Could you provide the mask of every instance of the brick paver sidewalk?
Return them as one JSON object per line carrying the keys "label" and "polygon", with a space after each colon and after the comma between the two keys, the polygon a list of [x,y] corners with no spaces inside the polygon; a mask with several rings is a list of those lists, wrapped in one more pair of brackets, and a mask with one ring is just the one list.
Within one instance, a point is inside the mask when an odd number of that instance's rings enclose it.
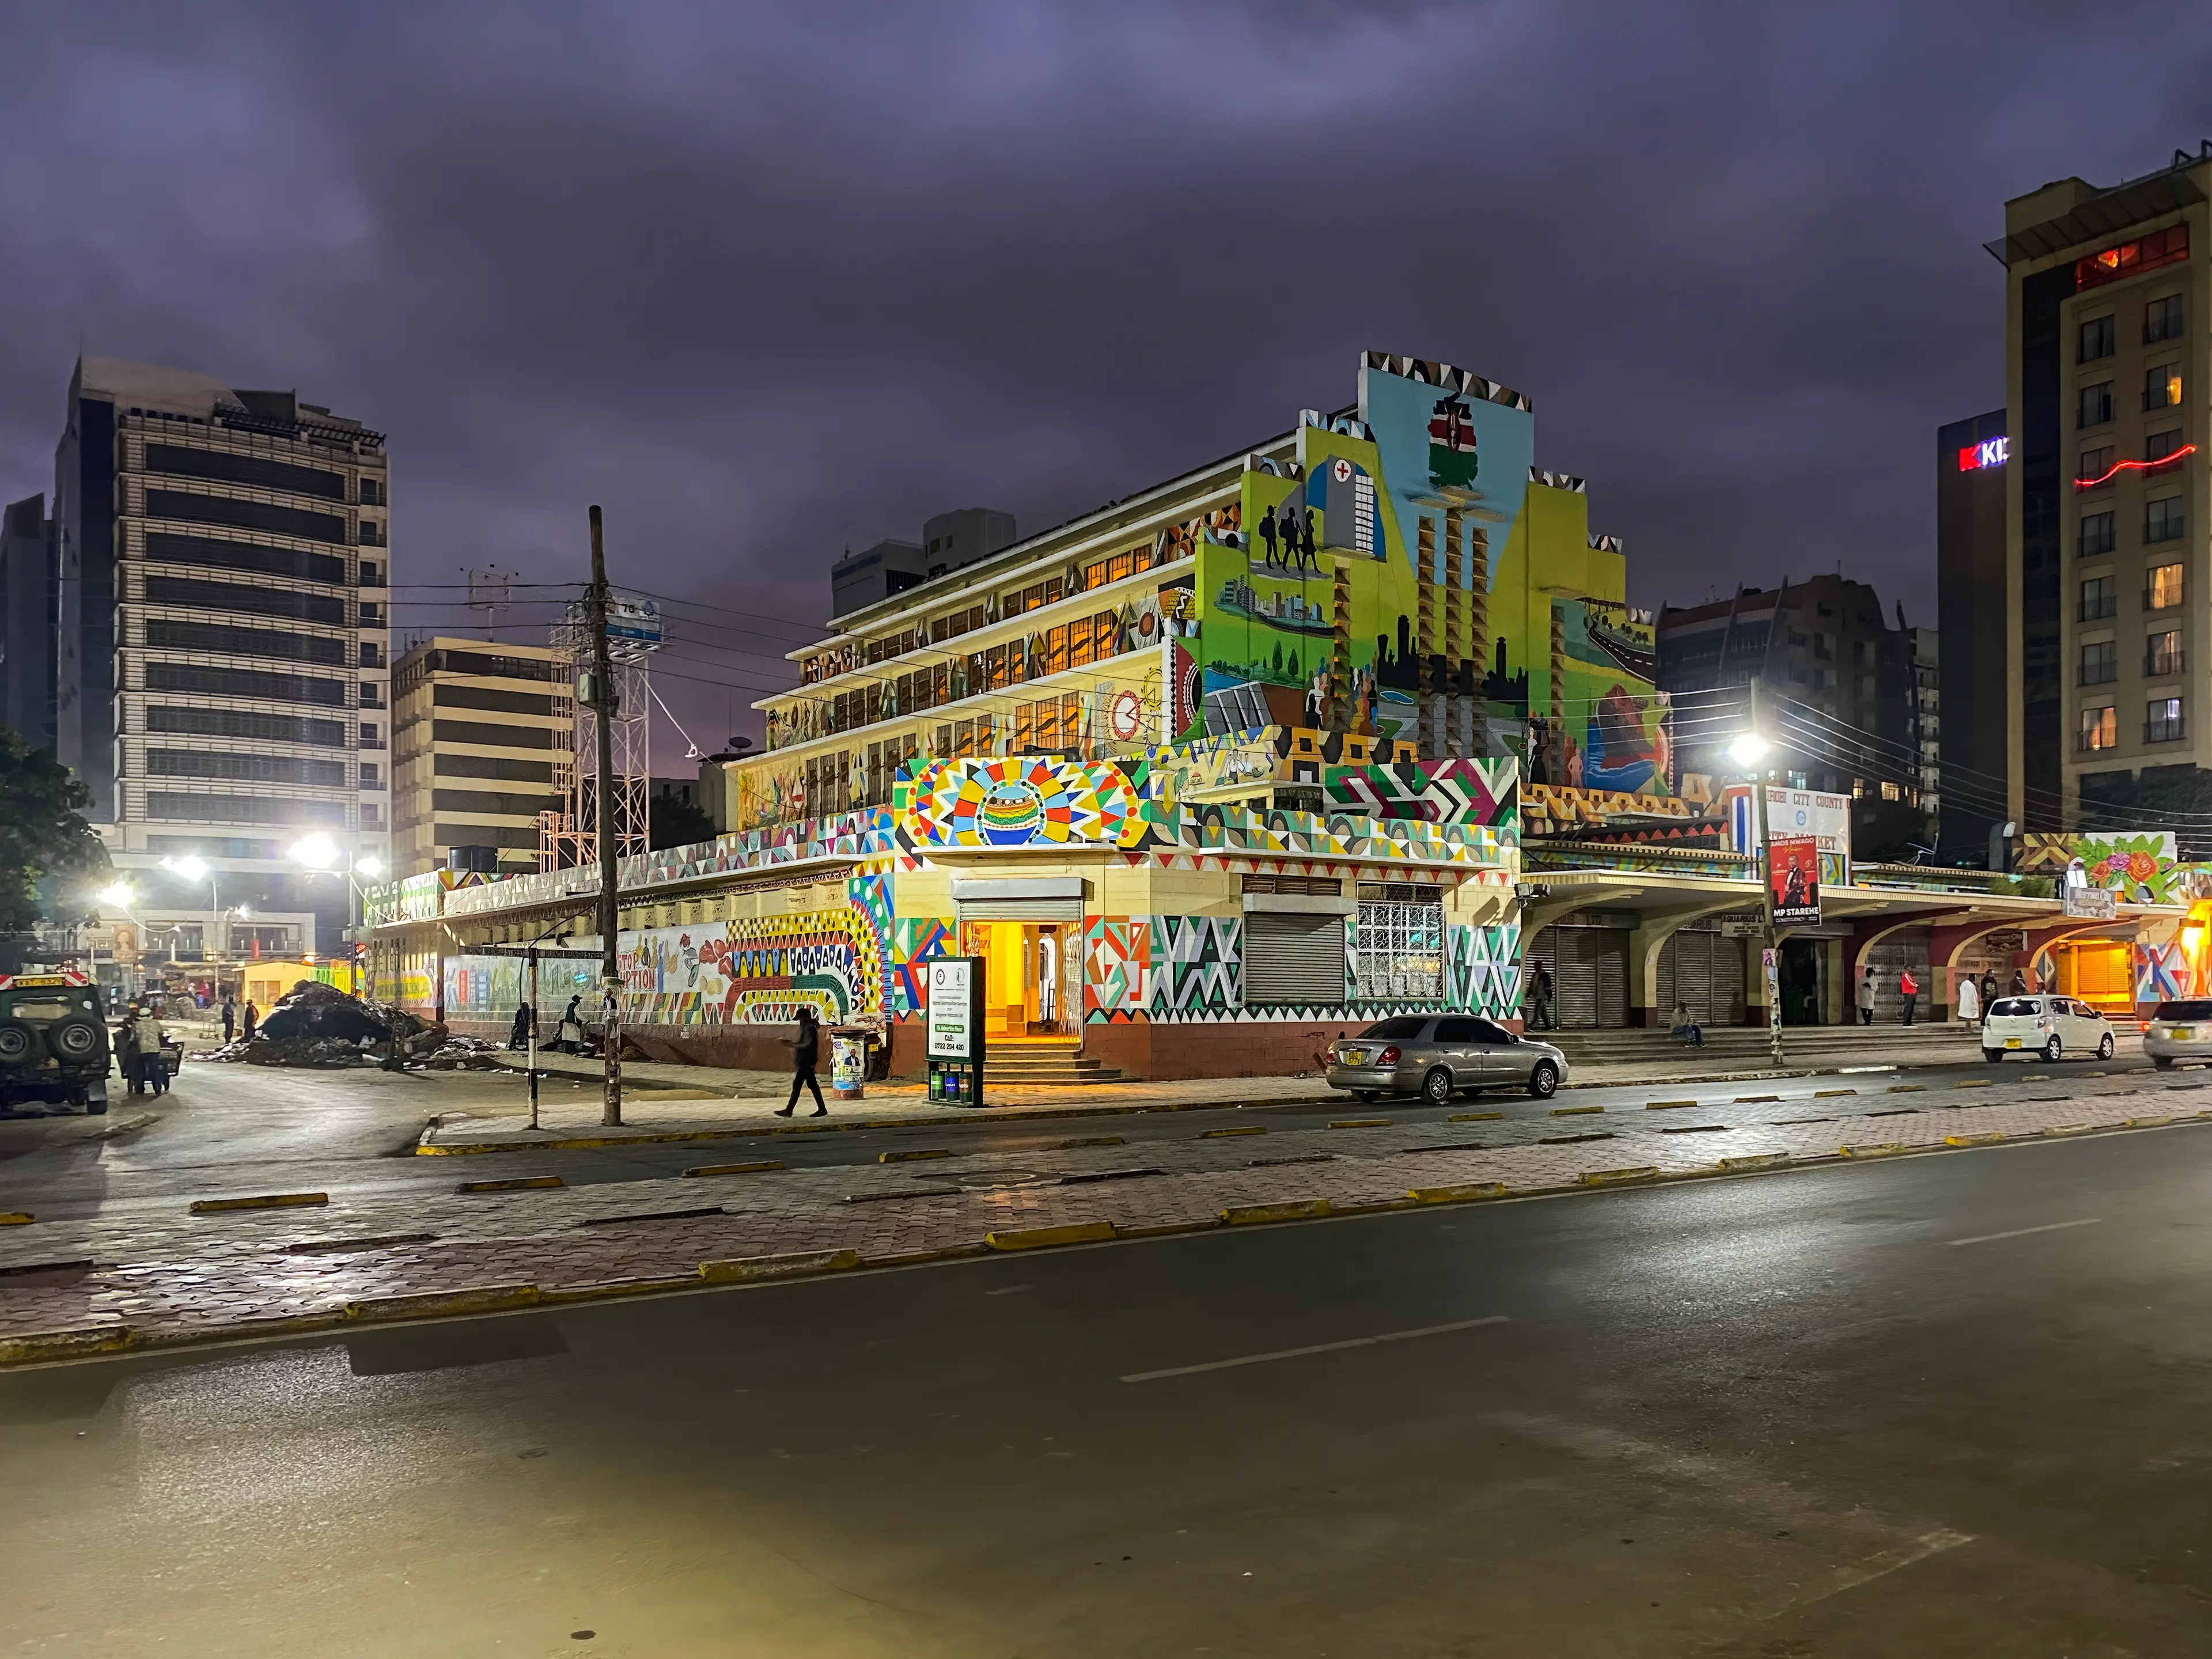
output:
{"label": "brick paver sidewalk", "polygon": [[1712,1125],[1687,1114],[1611,1113],[1551,1123],[1364,1123],[1125,1146],[1085,1133],[1052,1151],[930,1157],[885,1164],[768,1170],[483,1194],[383,1194],[306,1208],[165,1214],[31,1224],[0,1231],[0,1362],[501,1306],[925,1259],[1039,1242],[1141,1237],[1237,1224],[1514,1195],[2172,1122],[2201,1116],[2205,1084],[2027,1073],[1984,1091],[1788,1103],[1771,1121]]}

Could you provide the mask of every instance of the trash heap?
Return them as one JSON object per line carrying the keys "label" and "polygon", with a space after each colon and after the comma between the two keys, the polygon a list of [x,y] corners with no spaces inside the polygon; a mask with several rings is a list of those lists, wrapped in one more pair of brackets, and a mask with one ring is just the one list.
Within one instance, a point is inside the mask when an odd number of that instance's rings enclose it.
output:
{"label": "trash heap", "polygon": [[447,1037],[445,1027],[406,1011],[369,1003],[326,983],[302,979],[272,1006],[251,1040],[239,1040],[204,1056],[214,1061],[316,1069],[331,1069],[377,1063],[395,1045],[403,1063],[437,1051]]}
{"label": "trash heap", "polygon": [[419,1062],[422,1069],[441,1072],[459,1071],[490,1072],[506,1069],[495,1057],[497,1051],[495,1044],[480,1038],[448,1035],[443,1042]]}

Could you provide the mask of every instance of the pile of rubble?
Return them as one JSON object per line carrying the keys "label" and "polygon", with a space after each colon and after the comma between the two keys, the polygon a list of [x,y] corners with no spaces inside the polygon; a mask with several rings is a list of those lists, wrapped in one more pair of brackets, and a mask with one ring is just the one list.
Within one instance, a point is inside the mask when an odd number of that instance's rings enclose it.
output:
{"label": "pile of rubble", "polygon": [[202,1056],[213,1061],[305,1068],[326,1069],[383,1062],[394,1053],[402,1065],[436,1053],[447,1042],[446,1028],[404,1010],[373,1004],[325,983],[303,979],[272,1006],[251,1040],[239,1040]]}
{"label": "pile of rubble", "polygon": [[419,1069],[441,1072],[455,1071],[491,1072],[505,1069],[495,1057],[496,1046],[482,1039],[461,1036],[447,1036],[443,1043],[419,1062]]}

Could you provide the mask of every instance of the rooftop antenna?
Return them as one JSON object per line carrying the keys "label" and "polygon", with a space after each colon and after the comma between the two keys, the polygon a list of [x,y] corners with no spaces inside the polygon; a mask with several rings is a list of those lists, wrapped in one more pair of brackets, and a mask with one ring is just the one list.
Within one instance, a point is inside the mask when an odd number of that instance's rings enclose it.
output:
{"label": "rooftop antenna", "polygon": [[466,573],[468,595],[467,608],[483,613],[487,641],[495,638],[496,616],[511,608],[513,590],[517,575],[514,570],[495,566],[470,568]]}

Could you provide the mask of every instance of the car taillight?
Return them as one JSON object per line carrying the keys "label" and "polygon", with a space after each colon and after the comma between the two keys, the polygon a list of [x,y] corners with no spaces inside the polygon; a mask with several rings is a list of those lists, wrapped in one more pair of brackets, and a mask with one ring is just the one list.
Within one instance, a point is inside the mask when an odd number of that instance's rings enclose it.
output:
{"label": "car taillight", "polygon": [[1379,1066],[1389,1066],[1396,1064],[1401,1057],[1401,1051],[1396,1046],[1391,1046],[1382,1049],[1376,1057],[1375,1063]]}

